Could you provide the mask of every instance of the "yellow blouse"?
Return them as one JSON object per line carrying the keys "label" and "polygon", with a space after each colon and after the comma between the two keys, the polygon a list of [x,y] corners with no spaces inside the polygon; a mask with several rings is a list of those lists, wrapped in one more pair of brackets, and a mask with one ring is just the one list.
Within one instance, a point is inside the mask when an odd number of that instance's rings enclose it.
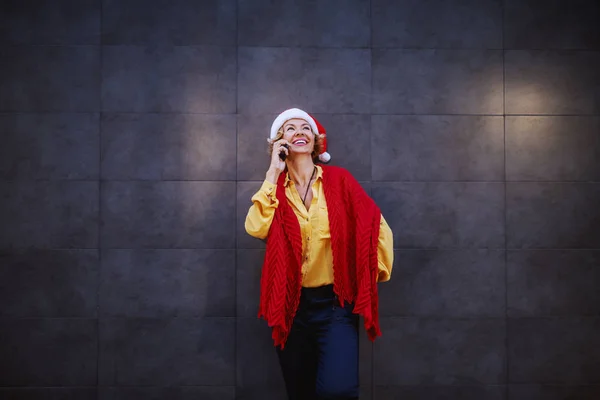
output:
{"label": "yellow blouse", "polygon": [[[285,193],[288,201],[298,218],[301,230],[303,255],[302,276],[302,287],[316,287],[333,283],[333,269],[330,231],[327,207],[323,190],[321,166],[317,166],[317,177],[312,186],[313,196],[310,208],[308,212],[296,189],[293,181],[286,175],[285,184]],[[265,180],[259,190],[252,198],[253,205],[249,209],[245,222],[245,228],[248,234],[259,239],[266,239],[279,201],[276,197],[276,185]],[[379,268],[378,283],[390,280],[393,263],[393,233],[382,215],[378,244],[378,264]]]}

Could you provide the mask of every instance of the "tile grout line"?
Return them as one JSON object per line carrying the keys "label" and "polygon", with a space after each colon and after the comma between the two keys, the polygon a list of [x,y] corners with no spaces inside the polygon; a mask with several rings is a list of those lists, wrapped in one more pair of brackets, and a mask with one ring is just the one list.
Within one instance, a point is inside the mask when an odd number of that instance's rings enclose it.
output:
{"label": "tile grout line", "polygon": [[[0,321],[29,320],[88,320],[92,321],[99,320],[123,320],[127,319],[138,320],[162,320],[166,319],[179,320],[200,320],[204,319],[211,320],[232,320],[237,318],[233,316],[211,315],[142,315],[138,314],[128,315],[109,315],[107,314],[99,318],[95,317],[84,317],[44,316],[35,315],[27,316],[18,316],[10,315],[0,316]],[[505,315],[459,315],[437,314],[422,315],[412,314],[383,314],[382,318],[411,319],[454,320],[505,320]],[[536,315],[531,314],[510,316],[508,319],[513,320],[544,320],[553,319],[558,320],[575,319],[600,321],[600,316],[597,314],[590,313],[577,315],[569,314],[558,314]],[[257,319],[252,315],[243,315],[236,317],[240,319]]]}
{"label": "tile grout line", "polygon": [[[543,252],[564,251],[579,252],[583,251],[594,252],[600,252],[600,248],[578,248],[540,247],[518,248],[500,246],[502,247],[394,247],[394,250],[401,251],[418,251],[425,252],[429,251],[450,252],[455,252],[464,251],[468,252],[487,251],[531,252]],[[265,247],[244,247],[232,248],[196,247],[104,247],[105,250],[118,251],[126,250],[141,251],[179,251],[183,250],[224,251],[249,250],[258,251],[264,251]],[[50,251],[82,251],[97,250],[97,247],[88,248],[48,247],[36,247],[35,250]],[[0,253],[4,253],[14,251],[19,251],[31,249],[31,247],[0,248]]]}
{"label": "tile grout line", "polygon": [[238,384],[237,380],[238,362],[238,338],[239,330],[237,306],[238,302],[237,294],[238,264],[238,231],[237,226],[238,220],[237,216],[238,204],[238,146],[239,140],[238,136],[239,132],[238,126],[239,116],[238,118],[239,84],[239,0],[234,2],[235,6],[235,66],[236,70],[235,79],[236,84],[235,93],[235,112],[234,116],[235,120],[235,183],[234,193],[235,197],[234,240],[235,248],[234,253],[233,294],[234,302],[233,307],[234,323],[233,330],[234,328],[233,345],[234,350],[233,369],[233,385],[234,399],[238,399]]}
{"label": "tile grout line", "polygon": [[[514,184],[566,184],[589,185],[595,185],[600,184],[600,180],[516,180],[508,180],[501,179],[499,180],[357,180],[361,183],[386,185],[427,184],[503,184],[507,183]],[[127,183],[131,182],[138,183],[216,183],[235,183],[239,182],[260,184],[263,180],[258,179],[240,180],[231,179],[227,180],[180,179],[94,179],[90,178],[84,179],[54,179],[50,178],[38,179],[18,178],[20,179],[4,179],[1,181],[5,183],[30,182],[46,182],[55,183],[59,182],[68,183],[97,182],[99,180],[103,182],[114,183]]]}
{"label": "tile grout line", "polygon": [[96,302],[96,342],[97,346],[96,371],[96,399],[100,399],[100,353],[101,349],[100,342],[100,292],[102,272],[102,247],[101,236],[102,214],[102,121],[103,113],[102,98],[103,76],[103,48],[102,44],[103,24],[103,3],[101,0],[99,3],[99,51],[99,77],[98,108],[98,201],[97,239],[98,251],[97,249],[98,261],[97,267]]}
{"label": "tile grout line", "polygon": [[506,68],[505,57],[506,53],[505,46],[505,9],[506,5],[504,0],[501,0],[501,22],[502,26],[501,33],[502,54],[503,102],[503,130],[504,184],[504,275],[505,291],[504,295],[505,305],[504,315],[505,331],[505,338],[504,342],[505,350],[505,363],[504,368],[505,374],[504,383],[505,387],[504,396],[505,400],[509,400],[509,390],[508,386],[509,380],[509,350],[508,307],[508,252],[507,213],[507,172],[506,155],[507,151],[506,144]]}
{"label": "tile grout line", "polygon": [[[554,113],[550,114],[544,113],[471,113],[417,112],[356,112],[324,111],[317,114],[330,115],[365,116],[377,115],[378,116],[402,117],[497,117],[497,118],[506,116],[515,117],[545,117],[549,118],[558,117],[587,117],[596,118],[600,116],[600,113]],[[135,110],[121,110],[108,110],[104,113],[111,115],[163,115],[172,116],[187,115],[210,116],[229,116],[234,117],[238,115],[238,111],[232,112],[203,112],[185,111],[179,110],[175,111]],[[0,109],[0,115],[11,114],[40,114],[44,115],[65,114],[92,114],[98,112],[89,110],[85,111],[72,110],[62,111],[58,110],[42,109],[21,110],[13,109]],[[276,116],[276,112],[262,111],[241,113],[242,115],[253,116]]]}
{"label": "tile grout line", "polygon": [[[448,47],[406,46],[386,46],[380,45],[368,47],[370,45],[360,46],[350,46],[346,45],[332,46],[305,45],[301,44],[295,45],[258,45],[216,44],[187,43],[183,44],[170,44],[169,46],[173,48],[237,48],[260,49],[271,49],[275,50],[284,49],[300,50],[304,49],[322,51],[345,51],[368,50],[371,48],[387,51],[409,51],[413,52],[434,50],[438,51],[453,52],[457,51],[470,52],[510,51],[529,52],[533,51],[538,52],[575,53],[596,52],[599,50],[595,47],[580,47],[572,48],[550,47],[531,47],[527,48],[521,47]],[[32,47],[93,47],[97,45],[93,43],[41,43],[5,43],[1,45],[4,47],[21,48]],[[140,42],[136,43],[109,43],[103,45],[106,47],[117,47],[146,48],[153,47],[154,42]]]}
{"label": "tile grout line", "polygon": [[[370,147],[369,156],[370,165],[369,186],[369,196],[372,196],[373,169],[372,158],[372,125],[373,113],[372,115],[373,107],[373,33],[373,0],[369,0],[369,31],[370,37],[369,37],[370,69],[370,78],[369,115],[369,149]],[[371,361],[370,370],[370,388],[371,400],[375,400],[374,366],[375,356],[374,358],[375,348],[375,343],[369,341],[371,352],[370,357]]]}

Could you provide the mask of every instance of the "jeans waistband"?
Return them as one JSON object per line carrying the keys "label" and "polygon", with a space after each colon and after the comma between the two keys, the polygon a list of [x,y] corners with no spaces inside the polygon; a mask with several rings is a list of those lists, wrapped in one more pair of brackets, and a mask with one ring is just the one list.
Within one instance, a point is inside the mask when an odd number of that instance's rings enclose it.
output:
{"label": "jeans waistband", "polygon": [[325,285],[324,286],[307,288],[303,287],[301,290],[301,301],[303,300],[308,301],[320,299],[332,299],[336,297],[333,288],[333,284]]}

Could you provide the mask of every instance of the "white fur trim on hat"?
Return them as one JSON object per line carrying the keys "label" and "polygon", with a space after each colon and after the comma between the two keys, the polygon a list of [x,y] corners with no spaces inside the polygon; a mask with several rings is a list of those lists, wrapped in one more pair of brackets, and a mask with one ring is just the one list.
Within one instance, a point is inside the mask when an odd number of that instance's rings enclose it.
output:
{"label": "white fur trim on hat", "polygon": [[328,163],[331,159],[331,155],[327,152],[322,152],[318,157],[320,161],[324,163]]}
{"label": "white fur trim on hat", "polygon": [[283,112],[277,116],[272,125],[270,132],[270,140],[274,139],[277,135],[278,130],[282,127],[285,122],[291,119],[296,119],[294,118],[302,119],[308,122],[312,129],[315,134],[319,134],[317,126],[313,118],[309,114],[302,110],[297,108],[292,108]]}

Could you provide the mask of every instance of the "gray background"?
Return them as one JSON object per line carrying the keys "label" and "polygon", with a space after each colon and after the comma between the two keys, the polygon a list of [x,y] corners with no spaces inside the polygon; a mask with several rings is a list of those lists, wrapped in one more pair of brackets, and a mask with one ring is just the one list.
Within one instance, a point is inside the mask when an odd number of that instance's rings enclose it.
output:
{"label": "gray background", "polygon": [[108,0],[4,1],[0,15],[0,398],[28,400],[220,399],[283,399],[282,381],[266,323],[256,318],[263,243],[244,234],[243,218],[267,168],[266,137],[273,117],[287,107],[298,106],[314,113],[328,130],[333,163],[347,168],[361,181],[381,207],[394,232],[396,262],[391,282],[380,285],[382,337],[373,345],[361,338],[361,399],[555,400],[600,398],[600,17],[598,1],[471,0],[183,1]]}

